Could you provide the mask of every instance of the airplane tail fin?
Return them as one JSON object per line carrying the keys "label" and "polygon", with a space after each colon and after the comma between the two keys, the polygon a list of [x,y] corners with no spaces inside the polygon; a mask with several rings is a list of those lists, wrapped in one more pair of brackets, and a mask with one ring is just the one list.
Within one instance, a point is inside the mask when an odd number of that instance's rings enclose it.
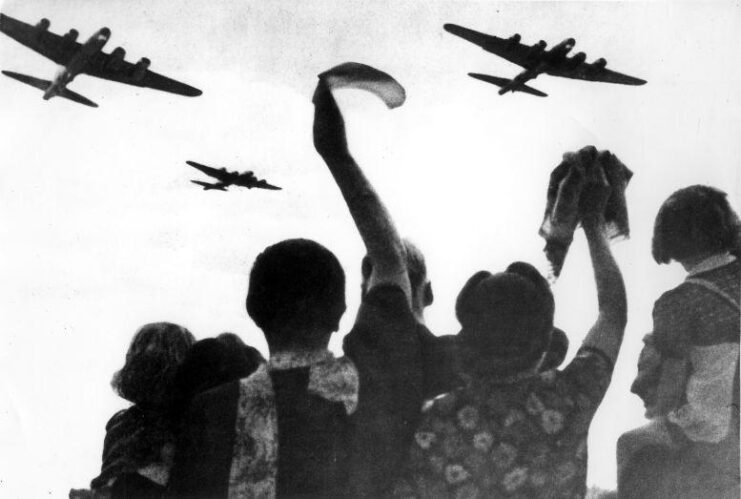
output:
{"label": "airplane tail fin", "polygon": [[10,71],[3,70],[2,74],[21,82],[39,89],[45,91],[52,85],[51,81],[44,80],[18,73]]}
{"label": "airplane tail fin", "polygon": [[60,96],[81,104],[91,107],[98,107],[98,105],[92,101],[81,95],[66,88],[64,88],[57,94]]}
{"label": "airplane tail fin", "polygon": [[[513,80],[493,76],[484,74],[474,73],[468,73],[471,77],[485,82],[490,83],[502,88],[510,84]],[[528,93],[535,96],[546,97],[547,94],[536,89],[523,84],[521,84],[512,91],[518,91]],[[500,90],[500,95],[504,93],[504,91]]]}
{"label": "airplane tail fin", "polygon": [[[40,79],[26,75],[10,71],[4,71],[3,69],[2,74],[21,82],[39,89],[45,91],[52,85],[51,81]],[[63,87],[62,90],[57,93],[58,96],[63,97],[78,103],[92,107],[98,107],[97,104],[81,95]]]}
{"label": "airplane tail fin", "polygon": [[191,180],[191,182],[197,185],[202,186],[204,190],[218,190],[225,191],[228,190],[224,187],[217,184],[212,184],[205,182],[195,180]]}

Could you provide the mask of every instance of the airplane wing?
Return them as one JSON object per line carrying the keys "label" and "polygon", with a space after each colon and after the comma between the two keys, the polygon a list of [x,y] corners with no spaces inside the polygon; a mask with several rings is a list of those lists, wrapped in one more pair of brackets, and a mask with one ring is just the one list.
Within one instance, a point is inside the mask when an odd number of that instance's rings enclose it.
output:
{"label": "airplane wing", "polygon": [[282,190],[282,188],[273,185],[264,180],[260,180],[253,184],[253,188],[254,187],[271,190]]}
{"label": "airplane wing", "polygon": [[222,182],[229,183],[234,183],[234,175],[229,172],[220,170],[215,168],[209,167],[193,161],[185,161],[189,166],[193,167],[206,174]]}
{"label": "airplane wing", "polygon": [[526,67],[531,51],[531,47],[523,44],[514,39],[505,39],[482,33],[463,27],[453,24],[444,24],[444,29],[449,32],[479,46],[483,49],[507,60],[515,64]]}
{"label": "airplane wing", "polygon": [[239,179],[234,183],[236,184],[250,189],[255,188],[259,188],[273,190],[282,190],[281,188],[270,184],[265,180],[263,179],[258,180],[252,172],[246,172],[241,174]]}
{"label": "airplane wing", "polygon": [[84,74],[104,79],[135,86],[150,88],[186,96],[198,96],[202,94],[201,90],[144,68],[139,68],[137,64],[133,64],[124,60],[115,59],[112,55],[101,51],[91,57],[84,70]]}
{"label": "airplane wing", "polygon": [[0,13],[0,31],[27,47],[47,58],[60,65],[66,65],[70,60],[79,50],[81,45],[75,41],[50,32],[46,29],[28,24]]}
{"label": "airplane wing", "polygon": [[616,72],[605,68],[604,66],[593,63],[582,63],[574,68],[561,67],[561,68],[550,69],[545,72],[549,75],[598,82],[604,82],[628,85],[643,85],[647,81],[638,78]]}

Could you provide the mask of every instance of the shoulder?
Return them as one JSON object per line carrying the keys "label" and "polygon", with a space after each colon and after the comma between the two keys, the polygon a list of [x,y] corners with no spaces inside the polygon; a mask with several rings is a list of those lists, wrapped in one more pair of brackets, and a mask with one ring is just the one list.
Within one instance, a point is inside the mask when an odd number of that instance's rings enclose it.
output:
{"label": "shoulder", "polygon": [[652,315],[654,323],[654,332],[660,336],[664,334],[674,334],[676,330],[683,329],[688,325],[692,311],[698,300],[702,298],[698,292],[697,286],[689,282],[683,282],[678,286],[664,293],[655,301]]}
{"label": "shoulder", "polygon": [[589,346],[580,347],[571,363],[561,372],[564,373],[575,366],[587,367],[600,373],[601,374],[611,374],[614,366],[612,361],[609,356],[597,348]]}
{"label": "shoulder", "polygon": [[124,422],[131,417],[133,406],[132,408],[124,409],[117,412],[109,419],[106,425],[106,431],[108,431]]}
{"label": "shoulder", "polygon": [[203,415],[224,412],[230,413],[235,411],[239,396],[240,384],[240,380],[234,380],[211,389],[197,394],[193,397],[188,407],[188,413],[192,415],[198,414]]}
{"label": "shoulder", "polygon": [[134,429],[146,426],[151,423],[151,419],[138,407],[135,405],[125,409],[121,410],[115,413],[109,420],[106,425],[106,431],[107,435],[113,434],[117,435],[134,431]]}
{"label": "shoulder", "polygon": [[695,294],[694,284],[683,282],[676,287],[661,294],[654,304],[654,315],[661,314],[671,314],[682,310],[693,298]]}
{"label": "shoulder", "polygon": [[602,399],[610,384],[614,366],[610,358],[600,350],[594,347],[582,346],[574,358],[563,371],[555,371],[555,375],[561,383],[566,384],[565,388],[580,397],[582,401],[580,405],[584,409],[596,409]]}

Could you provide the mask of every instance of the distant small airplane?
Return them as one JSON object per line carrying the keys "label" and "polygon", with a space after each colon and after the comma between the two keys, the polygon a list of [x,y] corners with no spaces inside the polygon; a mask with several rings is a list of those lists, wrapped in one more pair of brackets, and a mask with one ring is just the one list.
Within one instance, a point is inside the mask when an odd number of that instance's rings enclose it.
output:
{"label": "distant small airplane", "polygon": [[231,172],[223,168],[218,169],[203,165],[193,161],[186,161],[187,164],[220,181],[214,184],[195,180],[191,180],[192,183],[202,186],[205,190],[217,190],[226,191],[228,186],[233,185],[241,186],[249,188],[259,188],[271,190],[281,190],[281,188],[270,184],[263,180],[258,180],[251,170],[241,173],[235,171]]}
{"label": "distant small airplane", "polygon": [[111,35],[110,29],[103,27],[95,33],[83,44],[76,42],[79,32],[73,28],[62,37],[48,31],[50,24],[49,19],[42,19],[35,27],[0,13],[0,32],[4,33],[17,41],[63,67],[52,82],[10,71],[1,71],[4,75],[43,90],[45,100],[59,96],[87,106],[98,107],[96,103],[65,87],[79,74],[84,74],[141,87],[146,87],[187,96],[197,96],[203,93],[198,89],[148,70],[150,59],[142,58],[135,64],[124,61],[125,51],[122,47],[115,48],[109,55],[101,51]]}
{"label": "distant small airplane", "polygon": [[607,62],[603,57],[591,63],[586,63],[586,54],[582,51],[571,57],[566,57],[576,43],[573,37],[565,40],[546,51],[546,42],[542,40],[531,46],[520,44],[521,37],[518,33],[507,39],[485,34],[453,24],[445,24],[443,29],[479,46],[485,50],[516,64],[526,69],[512,80],[479,73],[469,73],[469,76],[501,87],[498,93],[502,95],[506,93],[519,91],[546,98],[547,94],[524,84],[542,73],[554,76],[600,82],[614,83],[628,85],[643,85],[647,81],[606,69]]}

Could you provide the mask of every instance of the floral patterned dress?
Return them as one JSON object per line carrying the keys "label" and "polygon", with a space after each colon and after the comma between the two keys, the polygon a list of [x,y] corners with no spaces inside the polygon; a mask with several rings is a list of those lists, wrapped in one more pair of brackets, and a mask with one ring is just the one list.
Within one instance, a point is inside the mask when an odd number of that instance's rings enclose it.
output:
{"label": "floral patterned dress", "polygon": [[507,497],[538,498],[584,497],[586,491],[587,435],[592,418],[608,387],[613,365],[601,351],[583,346],[574,359],[563,371],[553,370],[540,373],[526,373],[507,379],[483,375],[479,368],[471,376],[467,386],[436,398],[424,411],[413,442],[403,479],[395,486],[394,497],[439,497],[472,498]]}

